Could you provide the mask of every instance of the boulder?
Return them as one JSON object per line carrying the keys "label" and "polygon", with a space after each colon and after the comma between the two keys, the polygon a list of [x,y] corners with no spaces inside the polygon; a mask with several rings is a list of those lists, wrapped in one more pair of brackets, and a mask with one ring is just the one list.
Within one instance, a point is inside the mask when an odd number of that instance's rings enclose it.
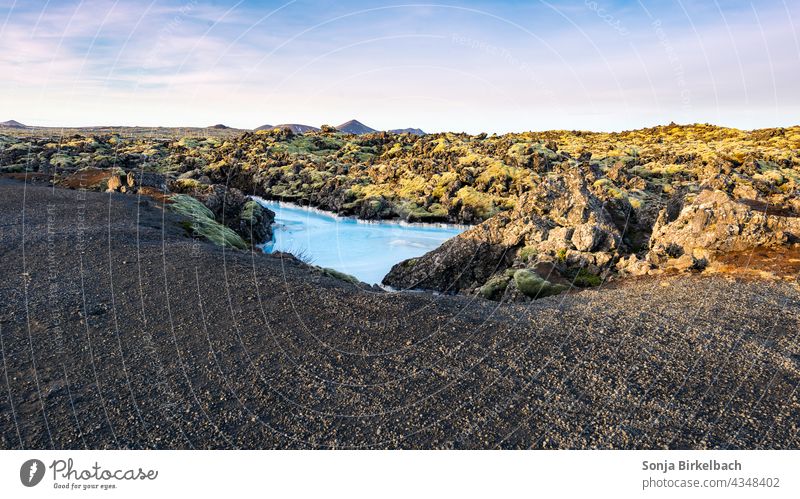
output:
{"label": "boulder", "polygon": [[648,274],[651,270],[651,264],[645,260],[639,258],[635,255],[630,255],[626,257],[620,258],[616,265],[616,268],[619,273],[623,275],[627,275],[638,276]]}
{"label": "boulder", "polygon": [[365,199],[360,202],[358,215],[360,219],[369,220],[377,220],[390,217],[392,214],[391,204],[386,199],[381,196],[374,197]]}
{"label": "boulder", "polygon": [[192,169],[181,174],[176,178],[181,179],[196,179],[202,175],[202,173],[200,169]]}
{"label": "boulder", "polygon": [[489,300],[494,300],[496,301],[502,298],[506,291],[513,276],[513,269],[511,272],[505,271],[492,277],[478,289],[478,294],[482,297]]}
{"label": "boulder", "polygon": [[275,213],[264,207],[254,200],[249,200],[244,204],[240,213],[238,233],[253,244],[262,244],[271,240],[273,236],[272,225],[274,221]]}
{"label": "boulder", "polygon": [[127,173],[126,182],[128,187],[132,189],[151,188],[163,192],[167,192],[167,176],[159,173],[138,171],[132,170]]}
{"label": "boulder", "polygon": [[555,227],[548,232],[547,241],[552,248],[565,248],[572,249],[572,238],[575,230],[571,227]]}
{"label": "boulder", "polygon": [[684,254],[677,258],[666,260],[665,268],[683,272],[690,271],[700,271],[704,270],[708,263],[706,259],[702,258],[697,258],[691,254]]}
{"label": "boulder", "polygon": [[[776,248],[788,245],[800,236],[800,219],[796,214],[782,212],[774,213],[767,208],[756,210],[757,203],[734,199],[724,191],[705,189],[684,204],[678,213],[670,213],[667,207],[659,215],[650,240],[650,250],[647,257],[650,262],[659,265],[677,265],[683,268],[697,268],[703,266],[720,253],[745,251],[757,248]],[[686,259],[678,261],[685,255]]]}
{"label": "boulder", "polygon": [[585,251],[590,252],[596,249],[605,238],[606,235],[604,231],[595,225],[589,224],[583,224],[576,228],[571,238],[571,242],[578,251]]}
{"label": "boulder", "polygon": [[510,266],[513,260],[513,254],[508,247],[491,242],[483,237],[478,230],[472,229],[466,233],[446,241],[438,248],[418,258],[409,259],[394,265],[388,274],[383,278],[383,283],[397,289],[426,289],[435,290],[445,293],[455,293],[472,289],[484,283],[496,272]]}
{"label": "boulder", "polygon": [[240,214],[245,204],[249,199],[240,190],[222,185],[214,184],[205,189],[199,191],[194,194],[203,204],[211,210],[217,220],[227,225],[234,224],[238,226],[240,218]]}

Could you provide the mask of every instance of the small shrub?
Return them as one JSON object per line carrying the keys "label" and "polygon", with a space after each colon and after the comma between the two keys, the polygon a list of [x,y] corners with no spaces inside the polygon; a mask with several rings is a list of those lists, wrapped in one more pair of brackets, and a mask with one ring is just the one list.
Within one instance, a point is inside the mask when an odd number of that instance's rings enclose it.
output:
{"label": "small shrub", "polygon": [[307,249],[301,249],[297,250],[293,250],[288,252],[300,261],[308,265],[312,265],[314,261],[314,258]]}

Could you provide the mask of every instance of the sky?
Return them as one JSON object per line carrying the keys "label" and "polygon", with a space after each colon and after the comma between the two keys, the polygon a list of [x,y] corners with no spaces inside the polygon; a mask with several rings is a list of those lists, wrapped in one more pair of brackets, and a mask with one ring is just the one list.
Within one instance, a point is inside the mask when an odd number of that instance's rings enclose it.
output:
{"label": "sky", "polygon": [[444,1],[301,1],[109,0],[59,1],[0,0],[0,120],[13,119],[29,125],[54,126],[136,125],[141,126],[205,126],[221,123],[241,129],[279,123],[336,124],[355,118],[376,129],[418,127],[428,131],[505,132],[548,129],[623,130],[670,123],[710,123],[747,129],[800,124],[800,3],[795,0],[738,1],[706,0]]}

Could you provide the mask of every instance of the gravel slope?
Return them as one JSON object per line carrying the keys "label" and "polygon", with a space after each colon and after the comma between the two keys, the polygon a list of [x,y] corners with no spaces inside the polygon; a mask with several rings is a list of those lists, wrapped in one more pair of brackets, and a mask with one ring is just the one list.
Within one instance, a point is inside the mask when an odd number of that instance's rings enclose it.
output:
{"label": "gravel slope", "polygon": [[704,448],[800,448],[800,343],[798,336],[800,297],[794,285],[699,276],[635,280],[609,288],[539,300],[527,306],[503,305],[469,298],[371,292],[311,272],[289,260],[258,254],[227,251],[186,238],[176,216],[164,212],[157,203],[132,196],[86,193],[0,180],[0,329],[2,353],[0,380],[0,448],[496,448]]}

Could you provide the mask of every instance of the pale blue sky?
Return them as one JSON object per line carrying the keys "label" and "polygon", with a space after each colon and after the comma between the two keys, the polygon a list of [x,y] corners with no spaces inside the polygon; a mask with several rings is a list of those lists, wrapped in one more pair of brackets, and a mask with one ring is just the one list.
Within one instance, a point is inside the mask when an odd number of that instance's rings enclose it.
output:
{"label": "pale blue sky", "polygon": [[748,128],[798,124],[800,113],[800,4],[786,0],[752,2],[683,0],[645,1],[531,1],[418,3],[345,1],[232,2],[195,0],[130,2],[100,0],[44,2],[0,0],[0,121],[11,118],[32,125],[67,126],[95,125],[202,126],[219,123],[246,128],[275,123],[337,124],[354,117],[375,128],[421,127],[427,131],[499,132],[561,128],[572,129],[618,130],[667,123],[706,122]]}

